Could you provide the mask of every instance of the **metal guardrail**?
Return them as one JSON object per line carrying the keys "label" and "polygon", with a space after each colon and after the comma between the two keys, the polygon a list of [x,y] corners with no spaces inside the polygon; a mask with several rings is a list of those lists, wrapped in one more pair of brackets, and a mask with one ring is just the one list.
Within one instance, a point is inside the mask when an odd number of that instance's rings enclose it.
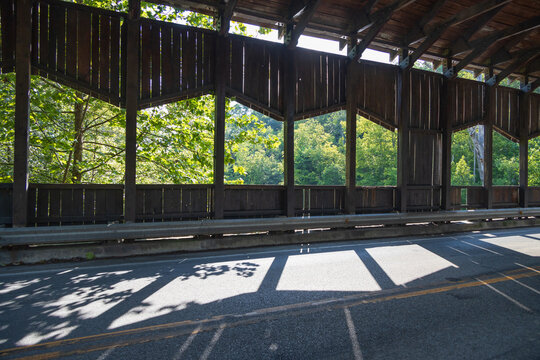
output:
{"label": "metal guardrail", "polygon": [[214,220],[185,221],[181,222],[140,223],[122,224],[61,226],[26,228],[14,228],[0,229],[0,247],[26,245],[60,244],[127,239],[150,239],[202,235],[227,234],[240,234],[273,231],[285,231],[328,228],[336,229],[351,228],[358,226],[381,225],[400,225],[418,223],[477,220],[524,217],[540,217],[540,207],[530,208],[446,211],[427,213],[402,213],[330,216],[279,218]]}

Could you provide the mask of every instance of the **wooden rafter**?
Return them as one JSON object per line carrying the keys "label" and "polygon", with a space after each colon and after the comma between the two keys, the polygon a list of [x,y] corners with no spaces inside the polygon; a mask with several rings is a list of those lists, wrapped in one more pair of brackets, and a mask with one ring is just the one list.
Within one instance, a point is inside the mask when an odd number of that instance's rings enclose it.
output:
{"label": "wooden rafter", "polygon": [[501,72],[499,74],[495,75],[485,82],[489,85],[497,85],[505,78],[518,69],[527,64],[527,63],[540,55],[539,48],[533,48],[528,51],[519,57],[515,60]]}
{"label": "wooden rafter", "polygon": [[229,31],[230,26],[230,22],[232,18],[234,9],[235,8],[238,1],[239,0],[228,0],[228,1],[225,6],[224,10],[220,10],[220,14],[219,19],[220,23],[219,30],[220,35],[224,35],[228,33]]}
{"label": "wooden rafter", "polygon": [[[526,49],[515,51],[511,53],[508,48],[511,46],[514,46],[518,44],[518,40],[512,41],[510,45],[502,47],[498,50],[492,55],[488,58],[482,64],[486,66],[492,65],[495,66],[501,63],[507,62],[520,57],[529,52],[532,49]],[[540,48],[539,50],[536,51],[540,51]]]}
{"label": "wooden rafter", "polygon": [[437,0],[437,2],[432,5],[429,11],[428,11],[405,37],[403,41],[403,45],[406,46],[410,45],[410,44],[419,40],[426,36],[427,28],[428,23],[437,15],[440,9],[448,0]]}
{"label": "wooden rafter", "polygon": [[401,62],[400,66],[407,69],[411,68],[416,60],[418,59],[435,43],[446,30],[452,26],[462,23],[501,6],[509,2],[511,0],[486,0],[481,3],[479,3],[463,10],[444,22],[434,27],[429,33],[429,34],[422,44],[410,55]]}
{"label": "wooden rafter", "polygon": [[458,49],[463,48],[470,48],[468,42],[472,36],[485,26],[488,22],[496,16],[503,7],[499,6],[484,14],[475,21],[456,41],[454,41],[450,49],[447,50],[448,55],[453,56],[456,54]]}
{"label": "wooden rafter", "polygon": [[[368,32],[359,44],[353,44],[350,49],[348,56],[352,59],[356,61],[360,58],[363,52],[369,45],[381,30],[385,24],[389,21],[395,12],[416,1],[417,0],[398,0],[373,14],[373,16],[369,16],[371,21]],[[365,26],[355,32],[357,32],[367,28]]]}
{"label": "wooden rafter", "polygon": [[473,47],[472,51],[467,56],[451,69],[448,69],[444,76],[451,78],[455,78],[458,72],[467,66],[471,62],[486,51],[492,44],[499,41],[534,29],[540,27],[540,16],[537,16],[515,26],[499,31],[487,36],[470,42]]}
{"label": "wooden rafter", "polygon": [[538,57],[527,64],[526,68],[525,73],[529,74],[534,73],[540,71],[540,57]]}
{"label": "wooden rafter", "polygon": [[302,9],[292,16],[290,24],[292,25],[294,21],[296,23],[292,26],[289,26],[287,33],[285,37],[285,43],[289,49],[293,49],[297,46],[298,40],[320,4],[322,0],[310,0]]}

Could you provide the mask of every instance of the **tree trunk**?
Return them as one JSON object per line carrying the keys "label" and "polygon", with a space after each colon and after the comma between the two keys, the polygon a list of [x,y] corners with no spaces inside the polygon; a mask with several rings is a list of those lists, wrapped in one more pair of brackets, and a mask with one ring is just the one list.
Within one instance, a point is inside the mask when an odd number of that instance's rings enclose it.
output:
{"label": "tree trunk", "polygon": [[83,102],[76,102],[74,106],[74,125],[75,139],[73,145],[73,156],[72,175],[72,179],[73,183],[81,183],[82,179],[82,174],[80,170],[80,164],[83,158],[83,139],[84,131],[83,127],[84,119],[84,110],[85,110]]}

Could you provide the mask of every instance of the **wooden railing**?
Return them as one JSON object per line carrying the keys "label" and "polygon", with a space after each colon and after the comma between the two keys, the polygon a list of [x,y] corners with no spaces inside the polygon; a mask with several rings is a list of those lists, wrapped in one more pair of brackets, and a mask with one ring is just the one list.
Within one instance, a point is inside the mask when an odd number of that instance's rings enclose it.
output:
{"label": "wooden railing", "polygon": [[[30,184],[28,196],[28,226],[39,226],[110,223],[124,221],[124,185],[82,184]],[[137,185],[137,211],[136,221],[141,222],[153,222],[209,219],[213,218],[213,185],[208,184],[196,185]],[[285,216],[286,200],[286,193],[284,185],[225,185],[225,218],[277,217]],[[295,186],[295,208],[297,216],[311,216],[345,214],[346,186]],[[356,214],[381,213],[395,212],[398,208],[399,188],[390,186],[356,188]],[[409,186],[407,210],[412,211],[434,211],[441,209],[441,189],[437,186]],[[451,191],[451,204],[453,209],[475,209],[486,208],[486,190],[479,186],[452,186]],[[493,186],[493,208],[508,208],[519,207],[519,186]],[[0,184],[0,226],[10,226],[12,221],[12,184]],[[533,207],[540,206],[540,187],[529,187],[528,192],[528,206]]]}

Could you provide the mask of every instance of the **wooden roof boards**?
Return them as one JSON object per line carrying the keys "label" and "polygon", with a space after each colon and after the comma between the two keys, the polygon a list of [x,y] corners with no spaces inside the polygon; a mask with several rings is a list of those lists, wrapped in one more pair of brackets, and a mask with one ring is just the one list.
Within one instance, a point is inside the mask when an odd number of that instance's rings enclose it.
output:
{"label": "wooden roof boards", "polygon": [[[470,0],[427,0],[405,1],[403,6],[392,12],[390,16],[373,36],[374,31],[369,31],[370,26],[357,34],[351,32],[356,23],[365,24],[366,16],[375,22],[373,15],[394,5],[399,0],[364,0],[360,1],[346,0],[321,0],[304,29],[302,34],[336,40],[357,36],[359,43],[367,36],[374,38],[368,43],[369,48],[391,52],[407,46],[412,53],[422,44],[425,37],[437,31],[437,27],[471,8],[478,7],[480,1]],[[472,18],[457,22],[438,32],[436,40],[430,39],[430,45],[422,52],[421,59],[443,59],[450,55],[458,62],[466,58],[473,49],[452,54],[451,50],[457,42],[466,43],[473,46],[484,39],[501,33],[502,39],[495,37],[491,44],[483,51],[476,50],[477,55],[466,67],[477,68],[489,62],[489,57],[504,47],[509,54],[513,54],[537,47],[540,42],[540,31],[530,26],[521,33],[509,37],[504,31],[528,22],[538,23],[540,29],[540,0],[512,0],[507,2],[501,1],[498,11],[484,12]],[[244,22],[276,29],[285,25],[290,21],[291,4],[299,8],[308,5],[311,0],[237,0],[232,19]],[[227,3],[222,0],[149,0],[155,3],[171,5],[182,9],[195,11],[215,16],[226,8]],[[419,23],[423,28],[423,36],[417,41],[407,44],[407,36],[418,32]],[[495,65],[496,72],[504,70],[514,59],[509,58],[506,62]],[[513,73],[523,75],[528,68],[523,65]],[[527,75],[539,78],[540,71],[533,67],[534,72]],[[370,13],[365,11],[371,6]],[[432,10],[431,16],[425,16]]]}

